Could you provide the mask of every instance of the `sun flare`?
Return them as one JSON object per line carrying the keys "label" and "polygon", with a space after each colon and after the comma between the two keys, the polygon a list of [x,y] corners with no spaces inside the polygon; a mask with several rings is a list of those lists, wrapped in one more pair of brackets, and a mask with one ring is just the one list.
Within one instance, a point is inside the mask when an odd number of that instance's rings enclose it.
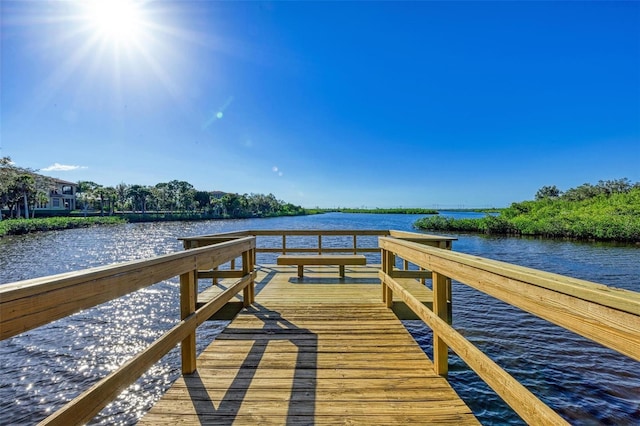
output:
{"label": "sun flare", "polygon": [[139,2],[132,0],[90,0],[84,3],[85,9],[85,16],[88,23],[99,37],[110,42],[123,43],[135,42],[141,36],[145,23],[141,7]]}

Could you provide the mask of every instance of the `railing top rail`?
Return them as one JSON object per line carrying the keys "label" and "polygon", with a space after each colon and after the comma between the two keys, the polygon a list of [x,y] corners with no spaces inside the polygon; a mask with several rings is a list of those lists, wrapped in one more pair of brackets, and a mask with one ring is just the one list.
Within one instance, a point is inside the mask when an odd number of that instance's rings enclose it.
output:
{"label": "railing top rail", "polygon": [[411,249],[415,253],[404,252],[402,257],[419,265],[427,267],[424,263],[429,263],[437,267],[438,259],[444,259],[455,262],[463,266],[469,266],[509,278],[514,279],[612,308],[640,316],[640,293],[628,290],[616,288],[593,282],[535,269],[463,253],[441,250],[412,242],[388,238],[380,238],[380,244],[381,248],[393,250],[403,246]]}
{"label": "railing top rail", "polygon": [[248,236],[241,239],[223,242],[214,247],[210,246],[201,247],[187,251],[180,251],[158,256],[148,259],[142,259],[85,269],[53,275],[34,278],[0,285],[0,301],[4,302],[27,295],[33,292],[49,291],[56,288],[100,279],[111,276],[117,276],[125,273],[129,273],[161,264],[194,256],[214,250],[219,251],[227,249],[235,245],[250,242],[253,238]]}
{"label": "railing top rail", "polygon": [[450,237],[437,235],[425,234],[413,232],[404,231],[390,230],[388,235],[395,238],[402,239],[419,242],[420,241],[455,241],[459,238],[454,237]]}
{"label": "railing top rail", "polygon": [[2,340],[77,312],[117,298],[145,287],[199,268],[208,269],[225,263],[256,247],[255,237],[246,237],[235,240],[151,258],[50,276],[21,281],[0,286],[0,340]]}
{"label": "railing top rail", "polygon": [[411,242],[382,237],[379,241],[381,248],[419,266],[453,279],[578,334],[640,361],[640,293],[611,287],[587,281],[461,253],[438,249]]}
{"label": "railing top rail", "polygon": [[326,236],[390,236],[395,238],[428,241],[454,241],[458,238],[433,235],[404,231],[377,229],[280,229],[278,230],[245,230],[195,236],[183,237],[177,239],[183,241],[203,240],[215,238],[220,238],[237,237],[253,235],[258,236],[315,236],[319,235]]}

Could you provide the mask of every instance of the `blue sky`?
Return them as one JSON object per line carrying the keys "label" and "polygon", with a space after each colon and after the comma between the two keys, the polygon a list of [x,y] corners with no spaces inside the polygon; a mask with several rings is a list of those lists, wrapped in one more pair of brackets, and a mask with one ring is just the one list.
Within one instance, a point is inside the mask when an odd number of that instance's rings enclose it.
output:
{"label": "blue sky", "polygon": [[70,181],[91,180],[108,187],[119,183],[152,185],[176,179],[191,182],[197,189],[247,193],[272,193],[280,199],[307,207],[498,207],[531,198],[544,184],[566,189],[588,182],[626,177],[640,182],[640,2],[267,2],[143,1],[107,20],[110,10],[94,14],[87,1],[1,1],[1,156],[10,156],[17,165],[41,170],[45,174]]}

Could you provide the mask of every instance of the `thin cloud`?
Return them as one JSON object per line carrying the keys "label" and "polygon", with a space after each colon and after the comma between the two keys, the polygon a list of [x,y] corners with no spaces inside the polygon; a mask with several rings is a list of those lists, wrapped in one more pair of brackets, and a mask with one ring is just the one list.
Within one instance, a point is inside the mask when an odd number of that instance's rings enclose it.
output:
{"label": "thin cloud", "polygon": [[41,171],[47,171],[45,172],[56,171],[71,171],[81,169],[85,169],[89,168],[85,166],[71,165],[65,165],[57,163],[54,163],[54,164],[45,168],[41,169]]}

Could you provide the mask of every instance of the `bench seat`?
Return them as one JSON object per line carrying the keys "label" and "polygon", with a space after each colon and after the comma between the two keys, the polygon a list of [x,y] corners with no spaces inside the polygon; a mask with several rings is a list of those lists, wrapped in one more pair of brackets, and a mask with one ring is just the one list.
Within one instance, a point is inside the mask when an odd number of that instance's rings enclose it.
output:
{"label": "bench seat", "polygon": [[280,255],[277,259],[277,265],[298,265],[298,276],[302,279],[304,265],[339,265],[340,278],[345,276],[345,265],[366,265],[366,257],[363,255]]}

